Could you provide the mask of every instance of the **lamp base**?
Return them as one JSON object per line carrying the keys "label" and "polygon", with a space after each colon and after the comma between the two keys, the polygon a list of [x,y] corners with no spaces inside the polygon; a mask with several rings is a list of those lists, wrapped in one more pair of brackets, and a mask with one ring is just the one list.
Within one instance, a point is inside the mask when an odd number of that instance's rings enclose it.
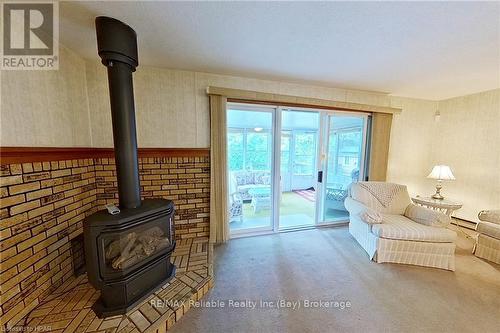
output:
{"label": "lamp base", "polygon": [[436,194],[432,195],[432,198],[435,199],[439,200],[443,200],[445,198],[439,193],[434,193]]}
{"label": "lamp base", "polygon": [[440,192],[442,188],[442,185],[441,180],[438,180],[437,184],[436,185],[436,193],[433,195],[432,196],[433,199],[439,200],[443,200],[444,198],[441,194]]}

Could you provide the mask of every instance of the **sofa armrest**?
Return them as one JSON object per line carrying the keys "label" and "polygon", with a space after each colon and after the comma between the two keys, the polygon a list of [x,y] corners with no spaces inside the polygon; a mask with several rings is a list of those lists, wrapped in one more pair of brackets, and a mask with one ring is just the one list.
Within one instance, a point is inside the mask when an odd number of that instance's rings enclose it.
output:
{"label": "sofa armrest", "polygon": [[344,203],[345,206],[349,213],[353,215],[358,215],[367,209],[369,208],[362,203],[349,197],[346,197]]}
{"label": "sofa armrest", "polygon": [[351,216],[357,216],[364,222],[368,224],[377,224],[382,223],[382,215],[374,210],[370,208],[358,201],[351,198],[352,197],[347,197],[344,202],[344,204]]}
{"label": "sofa armrest", "polygon": [[482,210],[478,215],[479,220],[482,221],[498,224],[500,224],[500,210]]}
{"label": "sofa armrest", "polygon": [[451,218],[445,214],[441,212],[424,207],[413,204],[410,204],[406,209],[404,215],[413,221],[424,225],[438,227],[445,227],[451,223]]}

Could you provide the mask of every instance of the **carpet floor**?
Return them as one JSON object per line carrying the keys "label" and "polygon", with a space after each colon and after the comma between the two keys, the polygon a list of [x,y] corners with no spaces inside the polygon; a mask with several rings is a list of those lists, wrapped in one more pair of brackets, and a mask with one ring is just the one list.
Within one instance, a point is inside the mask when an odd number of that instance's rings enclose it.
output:
{"label": "carpet floor", "polygon": [[[338,228],[326,228],[264,236],[235,239],[215,248],[215,286],[203,300],[219,306],[224,302],[224,307],[198,307],[190,309],[173,328],[171,332],[388,332],[498,332],[500,327],[500,267],[471,255],[472,241],[461,236],[457,243],[455,272],[407,265],[389,264],[378,264],[370,261],[364,251],[349,234],[346,227]],[[260,304],[260,300],[271,301],[284,300],[299,301],[300,308],[279,308],[270,303]],[[329,308],[317,306],[305,308],[306,301],[332,301]],[[235,307],[235,300],[258,301],[255,309],[248,307]]]}

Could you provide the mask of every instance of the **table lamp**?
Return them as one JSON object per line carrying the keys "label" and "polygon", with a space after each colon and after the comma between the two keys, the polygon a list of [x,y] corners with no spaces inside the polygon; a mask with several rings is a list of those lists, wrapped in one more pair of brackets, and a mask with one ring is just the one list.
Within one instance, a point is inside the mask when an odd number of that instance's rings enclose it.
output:
{"label": "table lamp", "polygon": [[437,180],[436,189],[436,193],[431,197],[434,199],[443,200],[444,198],[441,194],[440,192],[442,187],[442,181],[445,180],[455,180],[455,178],[449,166],[443,165],[437,165],[435,166],[434,166],[431,172],[427,177],[428,178]]}

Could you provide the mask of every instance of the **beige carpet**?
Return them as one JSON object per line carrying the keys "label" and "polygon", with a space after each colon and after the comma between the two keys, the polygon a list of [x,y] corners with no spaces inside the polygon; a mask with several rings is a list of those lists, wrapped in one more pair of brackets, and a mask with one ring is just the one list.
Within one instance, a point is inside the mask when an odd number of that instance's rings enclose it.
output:
{"label": "beige carpet", "polygon": [[[226,306],[222,308],[193,308],[172,328],[173,332],[498,332],[500,327],[500,267],[471,255],[472,241],[460,236],[458,241],[455,272],[406,265],[378,264],[370,261],[364,251],[349,234],[346,227],[305,231],[231,240],[228,244],[215,248],[215,288],[205,297],[205,301],[224,301]],[[229,300],[246,300],[254,301],[287,299],[301,301],[302,306],[306,300],[326,300],[349,301],[352,307],[343,309],[335,308],[281,309],[258,306],[254,309],[229,307]]]}

